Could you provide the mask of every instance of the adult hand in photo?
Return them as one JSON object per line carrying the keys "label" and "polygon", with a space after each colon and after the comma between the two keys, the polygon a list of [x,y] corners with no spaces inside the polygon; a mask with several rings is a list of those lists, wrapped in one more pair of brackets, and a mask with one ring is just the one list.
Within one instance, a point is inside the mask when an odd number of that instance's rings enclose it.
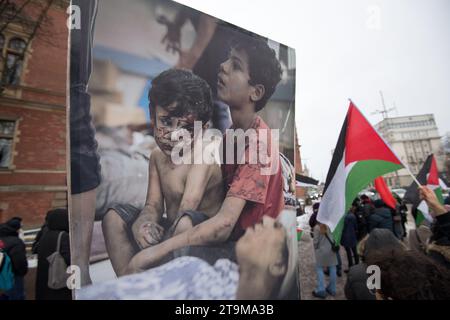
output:
{"label": "adult hand in photo", "polygon": [[179,54],[179,59],[176,68],[181,69],[185,69],[192,70],[198,60],[199,57],[192,51],[194,50],[185,51],[181,51],[180,49]]}
{"label": "adult hand in photo", "polygon": [[420,186],[419,189],[421,199],[425,200],[436,216],[438,216],[446,213],[447,211],[445,207],[440,203],[434,191],[429,188],[425,186]]}
{"label": "adult hand in photo", "polygon": [[180,30],[180,26],[175,24],[176,23],[170,22],[165,16],[161,16],[157,18],[157,21],[161,24],[165,25],[167,27],[167,31],[165,35],[163,37],[161,41],[162,44],[166,44],[166,51],[169,52],[175,53],[180,51],[180,46],[181,46],[180,42],[181,34]]}

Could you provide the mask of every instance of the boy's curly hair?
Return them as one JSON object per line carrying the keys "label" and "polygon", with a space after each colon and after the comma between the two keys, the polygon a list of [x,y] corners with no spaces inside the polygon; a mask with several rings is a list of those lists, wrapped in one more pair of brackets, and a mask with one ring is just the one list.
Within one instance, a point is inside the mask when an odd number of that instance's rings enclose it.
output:
{"label": "boy's curly hair", "polygon": [[266,104],[274,92],[278,83],[281,81],[282,69],[275,52],[267,43],[264,39],[257,35],[253,34],[249,34],[249,35],[237,37],[231,41],[231,48],[236,50],[245,52],[248,57],[249,71],[250,79],[249,84],[252,85],[260,84],[264,86],[265,90],[265,94],[255,105],[255,112],[260,111]]}
{"label": "boy's curly hair", "polygon": [[446,300],[450,299],[450,274],[447,269],[436,263],[424,254],[415,251],[395,250],[380,250],[375,253],[370,255],[367,261],[367,265],[376,265],[380,268],[381,274],[381,291],[384,296],[396,300]]}
{"label": "boy's curly hair", "polygon": [[[210,88],[206,81],[189,71],[180,69],[170,69],[163,72],[153,79],[151,88],[149,92],[150,108],[150,112],[153,117],[156,115],[155,109],[157,105],[168,111],[170,115],[179,117],[187,115],[194,115],[195,119],[205,124],[211,119],[212,113],[212,96]],[[168,108],[175,102],[175,106]]]}

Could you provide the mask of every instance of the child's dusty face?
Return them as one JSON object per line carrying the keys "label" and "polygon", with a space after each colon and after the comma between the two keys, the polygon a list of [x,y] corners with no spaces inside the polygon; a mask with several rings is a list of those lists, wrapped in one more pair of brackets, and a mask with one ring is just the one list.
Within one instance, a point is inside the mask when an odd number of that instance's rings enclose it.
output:
{"label": "child's dusty face", "polygon": [[188,131],[193,138],[194,121],[196,120],[195,115],[188,115],[181,117],[172,116],[169,112],[160,106],[156,106],[156,112],[155,117],[156,121],[155,126],[155,139],[159,147],[167,156],[171,156],[171,152],[175,145],[179,143],[179,141],[172,141],[172,134],[180,131],[184,129]]}
{"label": "child's dusty face", "polygon": [[250,77],[249,72],[248,57],[245,52],[232,49],[228,59],[221,64],[218,76],[217,90],[218,98],[228,104],[232,108],[236,106],[241,106],[250,102],[250,96],[253,88],[249,83]]}

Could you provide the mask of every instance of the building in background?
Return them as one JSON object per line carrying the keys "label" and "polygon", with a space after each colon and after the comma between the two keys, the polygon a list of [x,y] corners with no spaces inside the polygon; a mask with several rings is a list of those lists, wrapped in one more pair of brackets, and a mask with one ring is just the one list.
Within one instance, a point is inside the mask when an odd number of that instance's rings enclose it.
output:
{"label": "building in background", "polygon": [[[391,147],[403,163],[408,166],[413,174],[417,175],[428,155],[432,153],[435,155],[440,174],[444,171],[444,155],[441,140],[433,114],[397,117],[386,118],[374,126]],[[387,183],[390,187],[404,187],[412,184],[412,178],[405,169],[402,169],[384,176]]]}
{"label": "building in background", "polygon": [[446,181],[449,182],[450,180],[450,132],[447,132],[443,138],[442,137],[442,142],[445,160],[444,170],[445,176]]}
{"label": "building in background", "polygon": [[53,208],[67,207],[66,158],[66,97],[67,41],[66,11],[69,1],[55,0],[45,0],[23,1],[3,1],[4,6],[0,12],[0,180],[0,223],[14,216],[22,216],[25,229],[42,225],[47,211]]}
{"label": "building in background", "polygon": [[301,156],[300,151],[300,146],[298,142],[298,137],[295,129],[295,163],[296,185],[296,198],[306,200],[304,199],[310,198],[310,193],[316,193],[319,191],[318,186],[320,181],[313,179],[310,175],[309,170],[306,165],[307,164],[303,165]]}
{"label": "building in background", "polygon": [[[295,131],[295,169],[296,179],[298,182],[298,177],[304,174],[302,160],[300,152],[300,146],[298,142],[297,131],[296,129]],[[296,197],[304,199],[306,194],[306,189],[297,183],[296,184]]]}

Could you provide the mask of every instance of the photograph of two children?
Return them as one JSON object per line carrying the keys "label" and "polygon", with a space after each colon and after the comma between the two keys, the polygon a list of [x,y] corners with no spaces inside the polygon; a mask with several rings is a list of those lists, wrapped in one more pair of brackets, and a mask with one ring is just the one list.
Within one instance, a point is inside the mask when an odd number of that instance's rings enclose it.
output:
{"label": "photograph of two children", "polygon": [[295,205],[295,51],[287,46],[172,1],[151,0],[115,1],[72,0],[71,9],[69,86],[68,141],[70,152],[67,162],[70,169],[69,229],[72,266],[77,268],[73,293],[75,299],[298,299],[298,256]]}

